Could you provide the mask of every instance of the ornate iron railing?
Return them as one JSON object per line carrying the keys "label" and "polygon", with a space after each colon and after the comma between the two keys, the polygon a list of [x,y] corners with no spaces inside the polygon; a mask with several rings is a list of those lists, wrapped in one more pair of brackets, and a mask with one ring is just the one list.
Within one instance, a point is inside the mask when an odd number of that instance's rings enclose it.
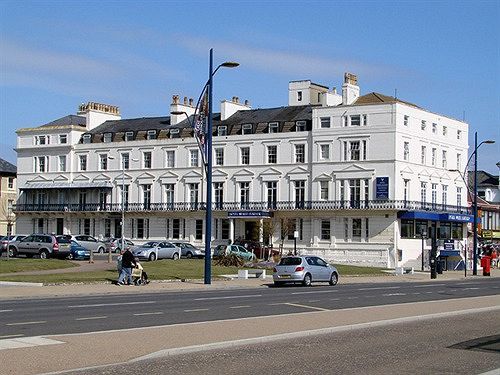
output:
{"label": "ornate iron railing", "polygon": [[[386,200],[363,200],[359,201],[306,201],[248,202],[244,203],[238,202],[214,202],[211,207],[215,211],[235,211],[239,210],[252,211],[276,211],[315,210],[319,211],[330,210],[383,210],[447,212],[452,213],[471,214],[470,208],[461,206],[436,204],[414,201]],[[97,212],[120,213],[123,209],[121,203],[69,203],[65,204],[18,204],[14,205],[15,212]],[[124,212],[145,212],[202,211],[206,209],[206,204],[202,202],[178,202],[174,203],[125,203]]]}

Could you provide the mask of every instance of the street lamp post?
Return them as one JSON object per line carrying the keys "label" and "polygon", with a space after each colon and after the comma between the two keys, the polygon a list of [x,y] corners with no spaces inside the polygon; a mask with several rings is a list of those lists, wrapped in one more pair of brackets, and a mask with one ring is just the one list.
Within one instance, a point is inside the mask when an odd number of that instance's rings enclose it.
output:
{"label": "street lamp post", "polygon": [[421,271],[424,271],[424,251],[425,239],[427,235],[426,231],[422,229],[421,234]]}
{"label": "street lamp post", "polygon": [[[208,110],[206,128],[204,132],[205,142],[203,144],[198,141],[198,145],[202,154],[202,158],[204,164],[207,184],[206,191],[206,204],[205,227],[205,252],[204,275],[204,284],[211,284],[211,247],[212,226],[211,222],[212,218],[212,147],[213,125],[212,113],[213,105],[213,78],[217,71],[222,67],[233,68],[239,66],[239,63],[233,62],[225,62],[217,66],[215,70],[213,68],[213,49],[210,49],[209,58],[209,77],[201,93],[196,106],[194,116],[199,108],[206,90],[207,92]],[[185,114],[191,126],[194,130],[195,127],[186,112],[178,111],[174,111],[170,113],[176,115]],[[204,160],[203,155],[205,155]]]}

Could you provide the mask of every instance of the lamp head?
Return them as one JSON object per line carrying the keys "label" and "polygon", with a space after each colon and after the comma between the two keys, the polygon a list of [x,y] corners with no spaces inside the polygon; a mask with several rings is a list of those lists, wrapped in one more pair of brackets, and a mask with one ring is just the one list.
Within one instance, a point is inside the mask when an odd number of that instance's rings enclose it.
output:
{"label": "lamp head", "polygon": [[225,62],[221,64],[222,67],[233,68],[238,67],[240,64],[236,62],[227,61],[229,62]]}
{"label": "lamp head", "polygon": [[483,142],[486,144],[494,144],[495,142],[495,140],[487,140]]}

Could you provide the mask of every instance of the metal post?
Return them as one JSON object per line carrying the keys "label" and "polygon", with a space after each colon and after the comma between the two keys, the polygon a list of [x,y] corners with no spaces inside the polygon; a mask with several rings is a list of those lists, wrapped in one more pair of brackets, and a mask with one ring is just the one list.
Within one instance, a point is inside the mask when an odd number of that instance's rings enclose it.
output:
{"label": "metal post", "polygon": [[426,234],[423,230],[421,233],[422,246],[421,247],[421,271],[424,271],[424,242]]}
{"label": "metal post", "polygon": [[125,221],[124,223],[125,211],[125,196],[124,189],[125,185],[124,172],[124,170],[125,172],[123,154],[122,157],[122,209],[121,228],[122,226],[121,235],[121,250],[125,249],[124,244],[125,242],[124,237]]}
{"label": "metal post", "polygon": [[473,206],[473,275],[477,275],[477,223],[478,219],[477,214],[477,147],[478,149],[477,142],[477,132],[475,132],[474,157],[474,173]]}
{"label": "metal post", "polygon": [[211,226],[212,214],[212,104],[213,82],[213,49],[210,49],[209,68],[208,91],[208,113],[207,130],[205,135],[206,139],[206,158],[207,168],[206,175],[207,179],[206,198],[206,216],[205,245],[205,261],[204,284],[211,284],[211,236],[212,230]]}

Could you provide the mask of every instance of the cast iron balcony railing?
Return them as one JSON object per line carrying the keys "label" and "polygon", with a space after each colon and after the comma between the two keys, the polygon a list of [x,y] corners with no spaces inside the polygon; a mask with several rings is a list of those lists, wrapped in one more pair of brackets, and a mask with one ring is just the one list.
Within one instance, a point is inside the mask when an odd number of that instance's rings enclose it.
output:
{"label": "cast iron balcony railing", "polygon": [[[351,210],[382,210],[415,211],[446,212],[450,213],[471,214],[470,208],[461,206],[440,204],[416,201],[390,200],[351,200],[347,201],[308,201],[244,202],[212,202],[212,211],[235,211],[239,210],[252,211],[304,211]],[[89,212],[120,213],[122,209],[122,203],[71,203],[67,204],[18,204],[14,206],[15,212]],[[126,203],[124,208],[126,212],[162,212],[185,211],[204,211],[206,207],[206,202],[148,203]]]}

